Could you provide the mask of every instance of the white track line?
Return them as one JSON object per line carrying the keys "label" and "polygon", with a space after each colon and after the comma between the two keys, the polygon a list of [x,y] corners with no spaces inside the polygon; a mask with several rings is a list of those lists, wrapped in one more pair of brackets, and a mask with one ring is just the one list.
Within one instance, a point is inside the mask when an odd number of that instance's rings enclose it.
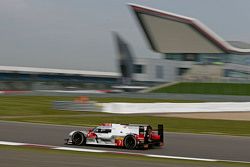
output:
{"label": "white track line", "polygon": [[12,142],[0,141],[0,145],[4,145],[15,146],[19,146],[26,145],[26,143],[22,143]]}
{"label": "white track line", "polygon": [[187,160],[197,161],[214,162],[222,162],[237,163],[241,163],[250,164],[250,161],[240,161],[226,160],[212,159],[200,158],[184,157],[174,156],[158,155],[150,154],[134,153],[128,152],[110,151],[105,150],[87,149],[78,148],[66,147],[61,147],[48,145],[32,144],[28,143],[10,142],[4,141],[0,141],[0,145],[17,146],[27,146],[27,147],[31,146],[35,147],[51,149],[55,150],[74,151],[85,152],[104,153],[120,154],[129,155],[134,155],[147,157],[160,158],[170,159]]}
{"label": "white track line", "polygon": [[101,153],[108,152],[104,150],[100,150],[88,149],[77,148],[65,147],[56,147],[51,149],[58,150],[62,150],[73,151],[86,152],[90,152]]}
{"label": "white track line", "polygon": [[145,154],[145,156],[150,157],[162,158],[175,159],[186,160],[190,160],[201,161],[214,162],[219,161],[215,159],[211,159],[199,158],[195,158],[185,157],[171,156],[159,155]]}

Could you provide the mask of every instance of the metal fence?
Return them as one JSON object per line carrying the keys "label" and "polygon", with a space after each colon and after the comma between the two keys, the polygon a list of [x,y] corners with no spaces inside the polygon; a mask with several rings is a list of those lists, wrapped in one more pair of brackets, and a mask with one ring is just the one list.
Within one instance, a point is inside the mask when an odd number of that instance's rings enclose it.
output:
{"label": "metal fence", "polygon": [[97,105],[97,103],[90,101],[91,102],[82,103],[71,101],[54,101],[53,104],[53,108],[57,110],[61,110],[78,111],[89,111],[100,112],[102,109],[102,107]]}

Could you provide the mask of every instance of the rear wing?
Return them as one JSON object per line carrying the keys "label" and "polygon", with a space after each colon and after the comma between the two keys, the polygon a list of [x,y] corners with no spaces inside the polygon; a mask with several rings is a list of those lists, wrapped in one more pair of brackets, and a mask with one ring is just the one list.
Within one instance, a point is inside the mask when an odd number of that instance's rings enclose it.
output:
{"label": "rear wing", "polygon": [[160,142],[162,142],[163,144],[164,140],[164,131],[163,124],[158,124],[158,135],[160,135]]}

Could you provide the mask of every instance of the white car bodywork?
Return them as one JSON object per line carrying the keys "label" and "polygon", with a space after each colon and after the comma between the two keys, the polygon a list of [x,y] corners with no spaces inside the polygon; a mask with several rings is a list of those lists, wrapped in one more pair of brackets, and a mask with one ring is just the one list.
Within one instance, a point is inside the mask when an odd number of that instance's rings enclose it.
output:
{"label": "white car bodywork", "polygon": [[66,139],[66,144],[81,145],[106,145],[111,146],[124,147],[129,149],[142,148],[148,148],[148,145],[155,145],[159,146],[163,145],[163,125],[158,125],[158,133],[157,131],[153,131],[151,126],[147,125],[129,124],[116,124],[107,123],[90,130],[86,130],[74,131],[70,132],[69,135],[68,139]]}
{"label": "white car bodywork", "polygon": [[[115,139],[118,138],[123,138],[128,135],[131,134],[135,135],[134,134],[138,135],[139,133],[139,125],[133,125],[111,124],[107,124],[109,125],[99,126],[91,130],[99,137],[97,139],[89,138],[87,137],[90,132],[83,130],[85,131],[78,131],[84,134],[86,138],[86,144],[105,145],[111,145],[115,146]],[[72,137],[75,132],[79,132],[77,131],[72,131],[69,135],[69,137],[68,144],[72,144]],[[144,126],[144,130],[146,130],[147,126],[148,125],[142,125]]]}

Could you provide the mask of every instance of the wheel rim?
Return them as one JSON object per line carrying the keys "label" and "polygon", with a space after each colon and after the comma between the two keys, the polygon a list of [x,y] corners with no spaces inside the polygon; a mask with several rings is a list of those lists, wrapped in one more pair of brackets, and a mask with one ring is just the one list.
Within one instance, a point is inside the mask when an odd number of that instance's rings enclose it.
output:
{"label": "wheel rim", "polygon": [[126,148],[131,149],[133,149],[135,147],[136,143],[133,137],[128,137],[126,140]]}
{"label": "wheel rim", "polygon": [[76,133],[74,136],[74,142],[76,145],[80,145],[82,142],[82,135],[80,133]]}

